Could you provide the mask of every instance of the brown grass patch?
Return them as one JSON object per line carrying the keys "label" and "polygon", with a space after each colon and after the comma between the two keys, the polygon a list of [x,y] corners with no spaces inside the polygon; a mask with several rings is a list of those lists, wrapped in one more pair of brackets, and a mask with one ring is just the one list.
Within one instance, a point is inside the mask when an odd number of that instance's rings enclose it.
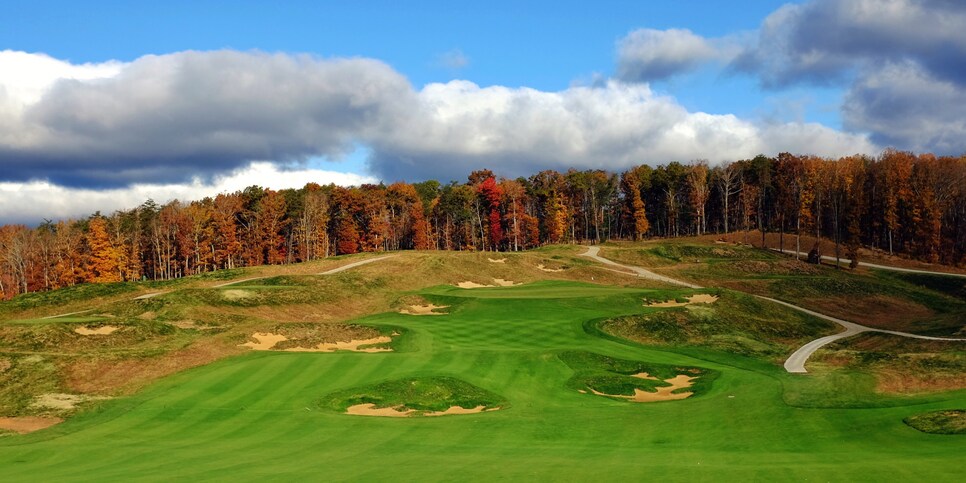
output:
{"label": "brown grass patch", "polygon": [[903,394],[939,392],[962,389],[966,388],[966,373],[931,373],[923,372],[919,373],[882,369],[874,370],[877,391],[885,393]]}
{"label": "brown grass patch", "polygon": [[199,340],[187,348],[172,351],[158,357],[146,358],[92,359],[80,359],[68,362],[63,365],[63,371],[66,388],[73,392],[86,393],[130,394],[152,381],[187,369],[204,365],[231,355],[239,354],[242,349],[226,341],[225,337],[219,336]]}
{"label": "brown grass patch", "polygon": [[15,432],[21,434],[25,434],[47,428],[60,423],[64,420],[63,419],[54,417],[38,417],[29,416],[25,417],[0,417],[0,429]]}
{"label": "brown grass patch", "polygon": [[876,328],[901,331],[912,331],[916,330],[915,322],[930,319],[935,314],[929,308],[911,301],[899,299],[883,295],[874,295],[865,297],[847,296],[839,296],[802,300],[802,305],[818,312]]}
{"label": "brown grass patch", "polygon": [[0,373],[1,373],[12,367],[12,362],[8,359],[4,358],[0,358]]}

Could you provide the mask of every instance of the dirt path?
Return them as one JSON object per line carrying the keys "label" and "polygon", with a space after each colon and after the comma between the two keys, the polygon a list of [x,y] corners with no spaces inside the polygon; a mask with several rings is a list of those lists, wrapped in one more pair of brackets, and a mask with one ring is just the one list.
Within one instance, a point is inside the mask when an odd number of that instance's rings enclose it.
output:
{"label": "dirt path", "polygon": [[[784,363],[785,370],[790,373],[806,373],[805,363],[812,354],[820,348],[835,341],[865,332],[876,332],[917,339],[941,341],[955,341],[966,342],[965,338],[947,338],[927,336],[895,331],[872,328],[826,315],[783,301],[758,295],[750,294],[756,297],[776,303],[819,318],[833,322],[845,328],[845,331],[813,340],[804,345],[794,352]],[[658,275],[641,268],[621,265],[599,256],[599,247],[592,246],[582,255],[587,256],[606,264],[630,269],[643,278],[648,278],[688,286],[694,288],[701,288],[696,286]],[[911,271],[944,275],[952,275],[939,272],[929,272],[906,269],[898,269],[904,271]]]}
{"label": "dirt path", "polygon": [[[933,275],[946,276],[962,278],[966,278],[966,274],[955,273],[905,268],[864,262],[860,261],[857,265],[869,268],[900,272]],[[807,253],[801,252],[796,252],[793,250],[786,250],[782,252],[778,249],[774,248],[770,248],[770,250],[792,256],[798,255],[798,257],[807,257]],[[824,255],[821,257],[823,260],[835,262],[836,258],[834,256]],[[851,259],[845,258],[838,258],[839,262],[847,265],[851,263]]]}
{"label": "dirt path", "polygon": [[630,271],[642,278],[659,281],[671,284],[684,286],[697,289],[703,287],[661,275],[639,267],[624,265],[599,256],[600,247],[596,246],[588,246],[586,252],[580,255],[591,258],[601,263],[608,265],[622,268]]}
{"label": "dirt path", "polygon": [[259,277],[254,277],[237,280],[219,284],[211,287],[213,288],[220,288],[237,284],[250,281],[263,279],[269,277],[265,276]]}
{"label": "dirt path", "polygon": [[321,273],[321,275],[328,275],[337,273],[353,268],[363,265],[381,260],[398,256],[399,255],[386,255],[378,257],[355,262]]}

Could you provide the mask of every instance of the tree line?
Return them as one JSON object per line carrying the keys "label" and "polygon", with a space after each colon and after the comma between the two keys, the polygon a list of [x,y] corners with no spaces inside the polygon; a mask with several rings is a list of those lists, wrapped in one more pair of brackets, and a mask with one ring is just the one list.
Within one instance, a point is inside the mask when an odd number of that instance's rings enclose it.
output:
{"label": "tree line", "polygon": [[784,153],[710,166],[704,161],[656,166],[641,165],[618,174],[600,170],[542,171],[527,178],[501,179],[488,170],[473,171],[466,183],[429,181],[344,187],[310,183],[299,189],[272,190],[257,186],[196,201],[146,202],[135,208],[78,220],[46,221],[35,228],[11,224],[0,227],[0,292],[5,299],[26,292],[50,290],[80,283],[170,279],[234,267],[294,263],[350,253],[401,250],[458,250],[517,251],[555,243],[672,237],[757,230],[778,233],[787,247],[801,251],[799,237],[804,234],[834,240],[837,254],[857,261],[857,248],[862,245],[927,261],[956,265],[966,265],[966,156],[946,157],[889,150],[876,157],[860,155],[832,159]]}

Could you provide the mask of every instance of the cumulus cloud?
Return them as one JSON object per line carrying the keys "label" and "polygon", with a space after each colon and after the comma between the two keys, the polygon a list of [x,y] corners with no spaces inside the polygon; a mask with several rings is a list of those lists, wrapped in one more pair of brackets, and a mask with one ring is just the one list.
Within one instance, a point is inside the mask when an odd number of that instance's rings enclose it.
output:
{"label": "cumulus cloud", "polygon": [[150,198],[162,204],[175,199],[184,201],[197,200],[220,193],[236,192],[254,184],[275,189],[300,188],[311,181],[323,185],[331,183],[345,186],[377,182],[374,178],[355,174],[313,169],[282,170],[270,162],[256,162],[228,174],[217,176],[209,183],[197,178],[188,183],[174,184],[140,183],[121,188],[103,189],[75,188],[60,186],[47,181],[33,181],[25,183],[0,182],[0,223],[22,223],[34,226],[46,218],[54,220],[85,217],[97,211],[108,213],[118,210],[134,208]]}
{"label": "cumulus cloud", "polygon": [[[618,170],[635,164],[706,158],[716,162],[787,150],[834,155],[876,150],[864,136],[839,133],[821,126],[804,124],[760,125],[733,116],[690,112],[671,97],[654,94],[646,84],[611,81],[550,92],[527,88],[481,87],[466,81],[432,84],[415,91],[406,78],[383,63],[372,59],[321,59],[317,57],[254,52],[216,51],[147,56],[129,63],[80,66],[58,61],[58,73],[45,77],[47,85],[33,94],[6,95],[22,107],[1,113],[0,180],[27,187],[32,181],[73,188],[120,188],[139,185],[165,186],[176,192],[175,185],[212,186],[216,177],[248,165],[253,160],[265,160],[286,168],[299,167],[299,160],[319,156],[336,157],[359,145],[369,149],[371,173],[382,180],[463,179],[470,170],[487,167],[506,175],[528,175],[543,169],[596,168]],[[276,187],[264,179],[255,183]]]}
{"label": "cumulus cloud", "polygon": [[[8,89],[6,103],[22,104],[20,112],[8,109],[0,112],[0,122],[6,134],[0,140],[0,162],[5,180],[25,181],[39,177],[70,186],[120,186],[148,179],[163,182],[180,182],[196,176],[208,177],[240,167],[254,159],[266,159],[293,164],[314,156],[339,156],[351,148],[351,142],[386,123],[393,123],[413,91],[407,80],[382,62],[369,59],[321,59],[309,56],[228,51],[188,52],[157,56],[146,56],[124,65],[83,66],[79,69],[109,74],[89,80],[70,75],[70,70],[48,83],[39,96]],[[0,59],[0,72],[8,70],[7,56]]]}
{"label": "cumulus cloud", "polygon": [[558,92],[545,92],[527,88],[481,87],[466,81],[455,81],[444,84],[429,84],[419,94],[419,109],[405,130],[396,130],[373,142],[372,169],[386,179],[423,178],[462,179],[471,169],[486,167],[507,176],[529,175],[543,169],[600,168],[615,170],[639,164],[703,158],[713,161],[730,160],[800,148],[799,152],[834,155],[875,152],[876,148],[863,136],[840,133],[818,125],[793,123],[776,126],[759,126],[731,115],[717,115],[689,112],[671,97],[656,95],[647,85],[611,81],[600,87],[574,87]]}
{"label": "cumulus cloud", "polygon": [[966,36],[962,33],[966,20],[966,3],[946,0],[815,0],[804,4],[783,6],[765,19],[759,31],[758,40],[735,58],[732,68],[758,75],[765,87],[782,88],[795,84],[814,84],[848,87],[842,111],[845,127],[855,132],[867,132],[877,144],[947,154],[959,154],[966,150],[964,116],[959,108],[966,97]]}
{"label": "cumulus cloud", "polygon": [[888,64],[857,79],[847,94],[843,108],[843,115],[846,126],[858,130],[866,130],[872,133],[872,138],[881,145],[901,147],[905,149],[953,154],[966,153],[966,117],[961,106],[966,106],[966,89],[963,85],[933,77],[913,64],[907,62],[899,64]]}
{"label": "cumulus cloud", "polygon": [[735,62],[735,67],[758,73],[766,85],[776,87],[802,82],[837,83],[855,69],[861,70],[871,64],[913,62],[937,78],[961,83],[966,82],[966,39],[962,29],[966,22],[966,3],[946,0],[857,0],[845,2],[834,0],[816,0],[805,4],[783,6],[767,17],[760,28],[758,42],[742,53]]}
{"label": "cumulus cloud", "polygon": [[687,29],[672,29],[666,30],[640,29],[632,32],[618,42],[617,76],[620,80],[635,82],[647,82],[665,79],[691,70],[703,63],[722,56],[723,52],[710,40],[695,34]]}

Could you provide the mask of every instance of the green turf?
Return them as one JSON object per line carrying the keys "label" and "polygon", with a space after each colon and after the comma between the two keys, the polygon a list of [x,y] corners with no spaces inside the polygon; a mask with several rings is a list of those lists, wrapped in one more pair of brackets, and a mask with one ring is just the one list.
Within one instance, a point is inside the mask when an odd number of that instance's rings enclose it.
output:
{"label": "green turf", "polygon": [[[31,435],[0,438],[0,469],[5,481],[217,480],[401,481],[650,481],[859,481],[908,480],[962,481],[966,437],[922,433],[902,423],[905,417],[966,406],[966,390],[925,398],[897,398],[884,405],[868,399],[868,384],[835,384],[808,376],[787,375],[776,364],[701,347],[648,347],[603,334],[595,328],[602,320],[642,313],[642,299],[664,295],[650,290],[556,282],[544,282],[516,287],[465,290],[439,286],[418,293],[427,300],[450,307],[446,316],[424,317],[385,313],[355,321],[365,325],[405,328],[397,353],[252,353],[188,371],[163,380],[133,397],[106,401],[63,424]],[[334,394],[397,380],[454,378],[506,399],[509,408],[482,414],[433,418],[385,418],[348,416],[319,405]],[[642,369],[674,372],[680,367],[700,370],[705,381],[689,399],[656,403],[632,403],[578,392],[573,377],[620,376]]]}

